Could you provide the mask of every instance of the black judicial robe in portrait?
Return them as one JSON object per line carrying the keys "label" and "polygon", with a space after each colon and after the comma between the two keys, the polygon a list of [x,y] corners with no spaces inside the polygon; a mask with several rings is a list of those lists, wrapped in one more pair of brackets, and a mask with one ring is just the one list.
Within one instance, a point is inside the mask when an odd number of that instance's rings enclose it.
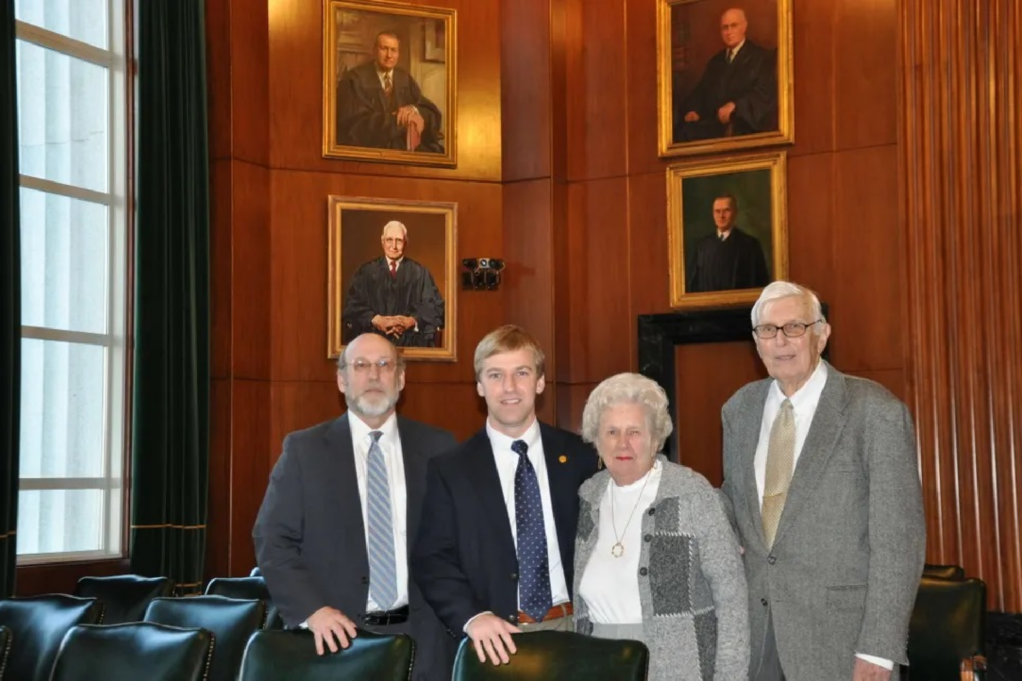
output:
{"label": "black judicial robe in portrait", "polygon": [[[778,92],[775,51],[765,49],[747,39],[731,64],[727,62],[727,50],[722,50],[710,59],[699,82],[688,98],[679,106],[675,105],[674,142],[683,142],[772,131],[778,128]],[[731,116],[730,130],[717,119],[717,110],[728,102],[735,102],[735,108]],[[695,111],[700,117],[700,121],[688,123],[683,120],[688,111]]]}
{"label": "black judicial robe in portrait", "polygon": [[396,278],[391,277],[386,257],[380,257],[364,264],[356,271],[345,297],[342,316],[345,344],[364,332],[382,333],[371,324],[375,315],[387,316],[400,315],[413,317],[417,323],[417,330],[411,329],[398,338],[387,336],[398,347],[435,347],[436,331],[444,325],[445,303],[427,268],[405,256],[397,269]]}
{"label": "black judicial robe in portrait", "polygon": [[763,287],[771,281],[762,247],[756,238],[734,226],[727,240],[721,241],[716,232],[700,240],[690,261],[686,293],[704,292]]}

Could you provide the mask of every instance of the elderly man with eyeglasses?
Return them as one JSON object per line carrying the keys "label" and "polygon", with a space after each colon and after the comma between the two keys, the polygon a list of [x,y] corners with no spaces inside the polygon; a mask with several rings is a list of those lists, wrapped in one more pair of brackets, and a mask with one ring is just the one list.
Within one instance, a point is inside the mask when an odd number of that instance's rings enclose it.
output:
{"label": "elderly man with eyeglasses", "polygon": [[457,445],[451,433],[395,415],[395,408],[405,383],[405,365],[395,346],[383,336],[367,332],[348,344],[338,359],[337,384],[349,410],[336,419],[288,435],[283,442],[283,452],[275,466],[253,532],[258,563],[272,597],[288,626],[311,629],[318,654],[348,647],[359,629],[379,633],[409,633],[417,643],[412,680],[449,680],[455,644],[408,574],[409,539],[416,537],[426,482],[426,466],[430,458]]}
{"label": "elderly man with eyeglasses", "polygon": [[831,332],[815,293],[801,286],[779,280],[767,286],[752,310],[752,331],[759,354],[771,378],[752,383],[739,390],[722,408],[725,476],[722,496],[744,551],[749,600],[752,651],[749,678],[753,681],[885,680],[898,677],[894,666],[905,663],[908,625],[924,561],[925,529],[912,419],[905,404],[876,382],[843,374],[820,358]]}

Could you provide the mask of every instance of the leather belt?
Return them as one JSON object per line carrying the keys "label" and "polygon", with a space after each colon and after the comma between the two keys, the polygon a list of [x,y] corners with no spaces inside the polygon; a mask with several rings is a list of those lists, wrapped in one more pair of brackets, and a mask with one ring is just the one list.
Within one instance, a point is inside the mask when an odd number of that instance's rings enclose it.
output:
{"label": "leather belt", "polygon": [[[566,602],[561,604],[555,605],[546,613],[542,620],[545,621],[571,616],[573,615],[573,607],[571,602]],[[539,622],[520,610],[518,616],[518,622],[524,624],[534,624]]]}
{"label": "leather belt", "polygon": [[385,626],[404,623],[408,620],[409,612],[408,605],[389,611],[383,611],[366,613],[363,619],[364,624],[370,626]]}

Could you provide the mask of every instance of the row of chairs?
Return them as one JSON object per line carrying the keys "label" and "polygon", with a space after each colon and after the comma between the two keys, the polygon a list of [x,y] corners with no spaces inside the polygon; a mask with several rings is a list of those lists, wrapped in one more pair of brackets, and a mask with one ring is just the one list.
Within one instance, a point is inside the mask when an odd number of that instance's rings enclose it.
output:
{"label": "row of chairs", "polygon": [[[380,636],[361,631],[349,649],[322,657],[316,655],[309,631],[285,631],[260,575],[211,581],[204,596],[172,598],[173,584],[165,578],[145,578],[129,575],[107,578],[82,578],[74,596],[56,595],[0,600],[0,628],[0,680],[35,681],[93,681],[97,679],[138,679],[141,668],[148,681],[247,681],[345,679],[410,679],[416,644],[409,636]],[[649,651],[639,642],[606,642],[566,632],[540,632],[519,640],[519,651],[510,666],[481,665],[471,645],[460,649],[453,678],[457,681],[557,678],[570,679],[640,681],[646,678]]]}

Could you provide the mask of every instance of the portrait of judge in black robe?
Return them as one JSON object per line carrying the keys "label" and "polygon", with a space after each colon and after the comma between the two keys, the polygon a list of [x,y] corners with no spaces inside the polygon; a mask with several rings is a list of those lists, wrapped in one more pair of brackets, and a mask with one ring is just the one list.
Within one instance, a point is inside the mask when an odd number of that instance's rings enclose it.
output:
{"label": "portrait of judge in black robe", "polygon": [[733,8],[724,12],[721,17],[721,32],[724,48],[709,59],[698,83],[687,97],[675,91],[673,136],[676,143],[753,134],[773,131],[778,128],[778,91],[776,50],[764,48],[746,37],[748,23],[744,10]]}
{"label": "portrait of judge in black robe", "polygon": [[399,347],[433,348],[437,346],[437,332],[445,323],[445,302],[430,272],[426,267],[405,255],[409,240],[408,231],[403,222],[391,221],[384,226],[381,238],[383,256],[362,264],[355,272],[344,298],[342,317],[344,343],[363,333],[370,332],[385,336]]}
{"label": "portrait of judge in black robe", "polygon": [[400,54],[400,42],[396,33],[382,32],[376,36],[373,49],[374,59],[345,72],[337,86],[336,105],[337,144],[418,152],[444,153],[441,111],[435,104],[424,96],[419,85],[409,73],[397,65]]}
{"label": "portrait of judge in black robe", "polygon": [[765,287],[771,281],[763,249],[758,239],[737,227],[738,205],[737,199],[732,194],[722,194],[713,200],[713,217],[716,228],[713,233],[699,240],[689,262],[686,289],[686,293],[694,293]]}

